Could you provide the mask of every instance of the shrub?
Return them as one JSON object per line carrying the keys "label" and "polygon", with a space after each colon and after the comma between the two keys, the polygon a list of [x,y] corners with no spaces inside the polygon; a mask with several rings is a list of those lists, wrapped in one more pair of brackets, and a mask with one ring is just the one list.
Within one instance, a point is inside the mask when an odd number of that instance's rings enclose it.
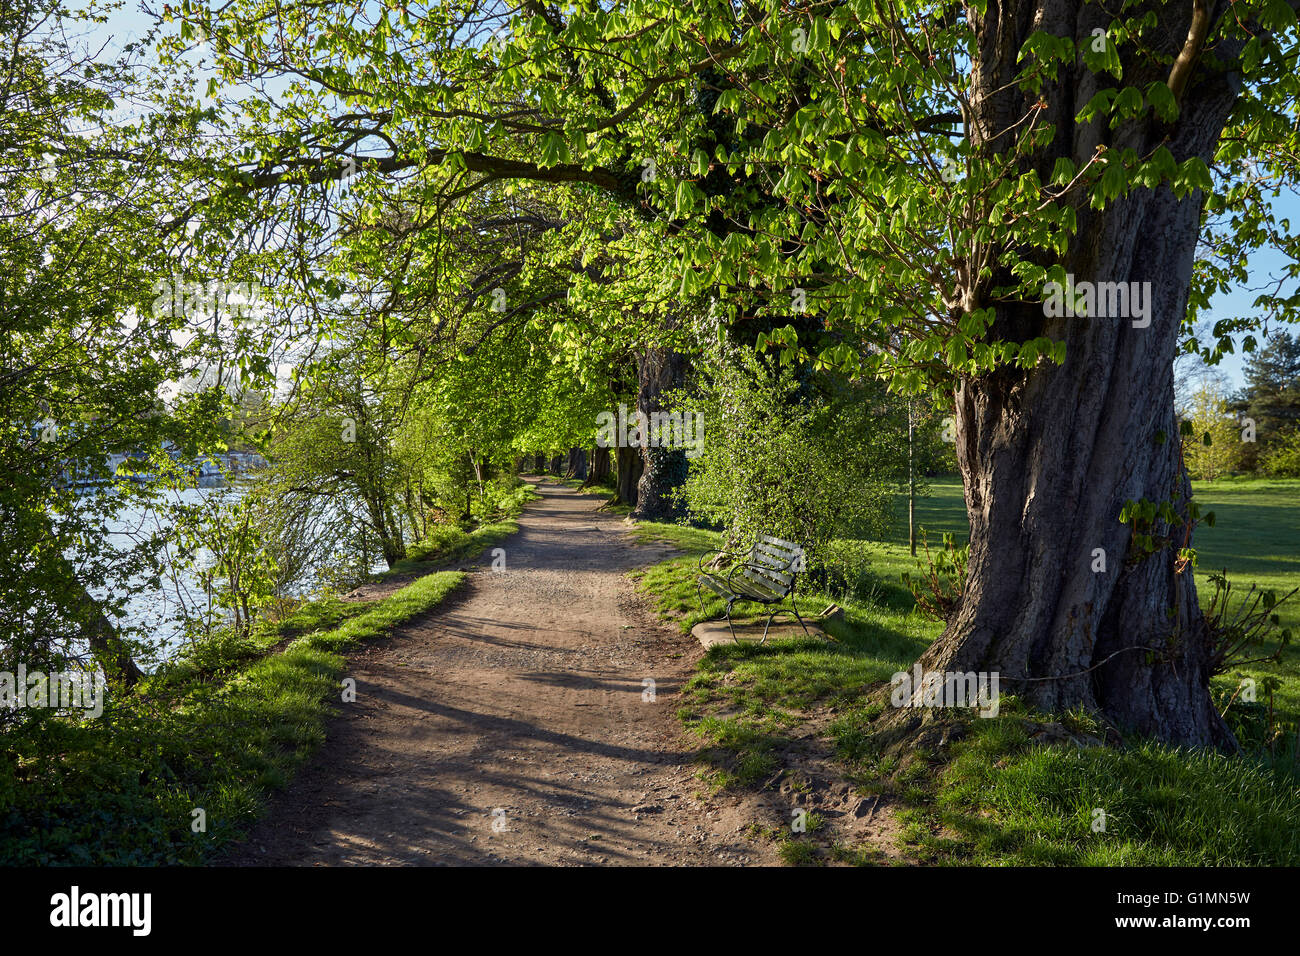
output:
{"label": "shrub", "polygon": [[1289,478],[1300,478],[1300,430],[1296,430],[1281,440],[1263,456],[1262,467],[1266,474],[1272,477]]}
{"label": "shrub", "polygon": [[922,530],[921,541],[926,557],[925,561],[916,562],[922,573],[915,578],[909,573],[902,574],[902,580],[915,599],[918,610],[935,620],[946,622],[959,605],[964,590],[969,546],[957,547],[952,534],[943,534],[943,547],[931,555],[926,535]]}
{"label": "shrub", "polygon": [[816,381],[788,370],[773,373],[751,353],[744,353],[732,361],[704,369],[695,395],[678,397],[674,404],[680,411],[704,413],[704,437],[696,456],[689,459],[689,475],[676,497],[692,519],[724,529],[732,544],[745,545],[764,533],[798,542],[807,551],[809,571],[824,570],[833,539],[877,536],[892,523],[892,493],[898,473],[896,445],[906,428],[880,389],[824,376]]}

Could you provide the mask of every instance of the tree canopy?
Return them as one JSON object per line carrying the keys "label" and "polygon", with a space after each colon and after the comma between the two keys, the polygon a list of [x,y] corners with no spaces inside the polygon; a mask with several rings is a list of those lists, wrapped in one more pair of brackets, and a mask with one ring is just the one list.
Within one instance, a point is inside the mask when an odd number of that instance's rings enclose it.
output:
{"label": "tree canopy", "polygon": [[[80,65],[43,21],[58,12],[52,0],[24,0],[9,17],[17,34],[5,93],[4,262],[9,262],[4,379],[15,384],[6,427],[28,429],[48,404],[106,437],[79,457],[146,444],[160,455],[170,433],[219,441],[232,390],[260,389],[274,398],[261,440],[314,479],[350,489],[389,564],[400,561],[412,533],[467,489],[466,514],[516,457],[589,446],[595,417],[625,400],[649,414],[694,386],[708,341],[888,400],[939,391],[949,403],[972,532],[966,591],[926,662],[939,668],[1000,669],[1032,703],[1051,710],[1085,706],[1169,741],[1232,746],[1206,694],[1212,643],[1181,548],[1199,521],[1180,448],[1171,367],[1176,354],[1254,350],[1262,323],[1296,321],[1297,236],[1269,197],[1296,183],[1297,14],[1285,0],[1095,3],[1037,0],[1007,5],[860,0],[567,3],[330,3],[317,0],[188,0],[159,9],[154,64]],[[680,448],[618,455],[620,488],[639,480],[639,516],[672,515],[691,470]],[[1257,296],[1252,313],[1197,325],[1215,293],[1247,281],[1252,255],[1266,246],[1283,255],[1285,276]],[[67,461],[26,440],[12,468],[43,476],[9,506],[30,517],[53,510]],[[174,284],[199,281],[259,290],[255,310],[179,298]],[[1127,555],[1134,536],[1122,516],[1161,515],[1144,539],[1160,545],[1093,574],[1087,555]],[[216,380],[154,415],[163,386],[208,368]],[[148,105],[134,121],[109,123],[113,92]],[[363,440],[337,453],[325,439],[349,420]]]}

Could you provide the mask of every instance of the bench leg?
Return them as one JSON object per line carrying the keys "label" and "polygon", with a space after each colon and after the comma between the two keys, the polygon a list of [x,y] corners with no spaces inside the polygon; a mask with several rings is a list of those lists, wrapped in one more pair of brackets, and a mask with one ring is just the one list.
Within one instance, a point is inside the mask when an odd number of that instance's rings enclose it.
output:
{"label": "bench leg", "polygon": [[779,608],[771,613],[765,626],[763,637],[759,644],[765,643],[768,634],[768,630],[776,614],[783,613],[793,613],[800,624],[806,636],[811,636],[807,630],[806,625],[803,620],[792,600],[792,609]]}
{"label": "bench leg", "polygon": [[[738,637],[735,632],[731,617],[734,599],[727,602],[725,610],[726,619],[734,642],[739,643]],[[697,581],[697,598],[699,602],[702,617],[705,613],[702,600],[702,587]]]}
{"label": "bench leg", "polygon": [[797,607],[792,599],[792,605],[793,611],[803,630],[806,636],[811,636],[807,630],[806,626],[798,612]]}

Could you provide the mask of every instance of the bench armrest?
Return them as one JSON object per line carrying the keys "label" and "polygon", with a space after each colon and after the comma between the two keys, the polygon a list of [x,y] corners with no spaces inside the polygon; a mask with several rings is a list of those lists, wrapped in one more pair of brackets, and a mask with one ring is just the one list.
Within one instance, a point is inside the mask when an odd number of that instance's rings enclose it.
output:
{"label": "bench armrest", "polygon": [[712,551],[704,552],[698,562],[697,566],[700,573],[705,574],[711,573],[704,568],[705,560],[713,556],[720,556],[729,555],[735,557],[739,557],[744,556],[744,553],[725,550]]}

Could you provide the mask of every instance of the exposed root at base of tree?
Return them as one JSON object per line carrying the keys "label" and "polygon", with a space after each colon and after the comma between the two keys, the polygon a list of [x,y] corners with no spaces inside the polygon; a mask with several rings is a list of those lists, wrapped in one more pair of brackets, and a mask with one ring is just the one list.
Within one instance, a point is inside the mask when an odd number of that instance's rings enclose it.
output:
{"label": "exposed root at base of tree", "polygon": [[[887,685],[871,695],[871,700],[884,708],[871,724],[873,749],[881,756],[891,756],[903,759],[918,752],[942,756],[950,744],[967,736],[973,722],[982,719],[976,711],[945,708],[901,708],[890,705],[890,689]],[[1124,738],[1097,715],[1098,722],[1104,724],[1101,733],[1094,733],[1070,727],[1066,722],[1048,715],[1031,715],[1015,714],[1000,718],[1017,720],[1033,742],[1044,744],[1071,744],[1081,747],[1107,746],[1121,748],[1125,745]]]}

